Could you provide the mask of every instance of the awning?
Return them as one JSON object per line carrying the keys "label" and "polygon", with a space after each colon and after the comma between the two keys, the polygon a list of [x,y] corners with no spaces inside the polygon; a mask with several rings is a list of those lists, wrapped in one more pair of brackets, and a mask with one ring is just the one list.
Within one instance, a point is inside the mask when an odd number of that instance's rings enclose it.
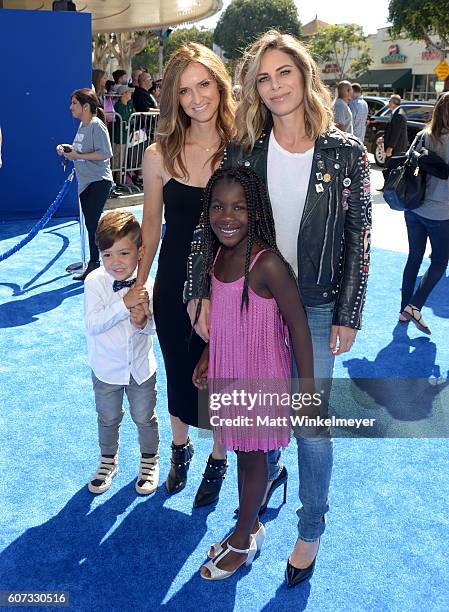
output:
{"label": "awning", "polygon": [[385,89],[391,89],[395,88],[400,89],[411,89],[412,85],[412,76],[411,69],[385,69],[381,70],[375,70],[369,71],[362,75],[357,81],[366,88]]}
{"label": "awning", "polygon": [[[223,6],[222,0],[74,0],[78,11],[92,13],[92,23],[94,32],[114,32],[132,30],[158,29],[164,26],[172,26],[184,23],[197,21],[217,13]],[[8,9],[52,10],[52,0],[3,0],[3,8]]]}

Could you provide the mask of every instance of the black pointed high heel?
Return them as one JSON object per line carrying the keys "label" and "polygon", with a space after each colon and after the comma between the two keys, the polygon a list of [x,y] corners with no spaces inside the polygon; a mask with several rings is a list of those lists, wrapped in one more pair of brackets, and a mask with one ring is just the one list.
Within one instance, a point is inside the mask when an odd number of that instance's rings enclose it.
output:
{"label": "black pointed high heel", "polygon": [[293,587],[311,577],[314,571],[315,564],[316,558],[315,558],[311,565],[303,569],[297,568],[292,565],[287,560],[286,577],[286,583],[288,588]]}
{"label": "black pointed high heel", "polygon": [[308,567],[304,568],[297,568],[292,565],[288,559],[287,564],[285,575],[287,587],[290,588],[295,586],[306,580],[312,576],[314,571],[316,560],[318,553],[318,549],[313,561]]}
{"label": "black pointed high heel", "polygon": [[[286,502],[287,491],[288,477],[288,473],[286,468],[284,464],[281,471],[276,479],[272,481],[271,485],[269,490],[265,501],[262,505],[259,510],[258,516],[262,516],[266,511],[271,498],[275,490],[279,487],[283,485],[284,486],[283,503],[284,505]],[[234,516],[238,516],[239,512],[238,507],[234,512]]]}
{"label": "black pointed high heel", "polygon": [[265,501],[260,508],[259,513],[259,517],[263,515],[267,509],[268,505],[273,494],[276,489],[283,485],[284,487],[283,500],[282,504],[286,503],[287,490],[288,478],[288,474],[287,470],[285,466],[283,466],[281,471],[277,478],[273,480],[269,490]]}

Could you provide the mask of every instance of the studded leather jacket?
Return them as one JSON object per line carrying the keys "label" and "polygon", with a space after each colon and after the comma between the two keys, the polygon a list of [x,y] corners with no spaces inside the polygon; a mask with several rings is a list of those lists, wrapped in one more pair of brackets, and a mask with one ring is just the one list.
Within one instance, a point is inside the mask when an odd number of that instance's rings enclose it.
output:
{"label": "studded leather jacket", "polygon": [[[301,297],[305,305],[312,306],[335,302],[333,324],[360,329],[367,284],[370,255],[371,201],[369,166],[365,149],[358,139],[335,128],[331,128],[316,140],[311,172],[305,204],[298,235],[298,281]],[[269,138],[271,129],[267,129],[256,142],[252,150],[246,153],[237,145],[231,143],[226,149],[223,166],[243,165],[251,167],[267,185],[267,162]],[[194,231],[191,251],[187,264],[187,278],[184,289],[184,301],[207,296],[201,295],[198,287],[201,268],[201,247],[202,223]]]}

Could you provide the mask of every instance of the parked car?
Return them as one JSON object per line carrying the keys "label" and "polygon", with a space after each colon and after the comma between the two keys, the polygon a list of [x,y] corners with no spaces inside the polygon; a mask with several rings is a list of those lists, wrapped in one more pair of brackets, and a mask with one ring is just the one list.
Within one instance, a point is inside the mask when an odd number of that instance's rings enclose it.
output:
{"label": "parked car", "polygon": [[[390,122],[391,116],[391,109],[387,107],[368,119],[366,133],[364,142],[368,152],[373,153],[376,163],[380,166],[385,165],[385,152],[383,143],[377,143],[377,139],[384,135],[386,125]],[[431,120],[434,104],[433,102],[424,102],[416,101],[414,102],[403,102],[401,105],[407,116],[407,132],[409,144],[412,142],[418,132],[422,130],[425,124]]]}
{"label": "parked car", "polygon": [[388,98],[384,97],[376,96],[365,96],[364,94],[363,99],[368,103],[368,116],[370,117],[375,114],[382,110],[386,107],[388,102]]}

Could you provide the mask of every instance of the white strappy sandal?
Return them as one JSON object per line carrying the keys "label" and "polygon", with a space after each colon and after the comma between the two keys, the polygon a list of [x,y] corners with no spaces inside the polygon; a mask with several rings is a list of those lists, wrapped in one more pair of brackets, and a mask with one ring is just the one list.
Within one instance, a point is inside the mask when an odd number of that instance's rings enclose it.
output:
{"label": "white strappy sandal", "polygon": [[[255,540],[257,548],[257,551],[260,551],[264,542],[266,535],[266,531],[264,525],[260,522],[260,527],[256,533],[252,534]],[[223,551],[223,545],[226,541],[226,537],[224,540],[215,543],[211,545],[209,550],[207,554],[208,558],[213,559]],[[213,553],[213,555],[210,554]]]}
{"label": "white strappy sandal", "polygon": [[[247,549],[239,549],[234,547],[227,542],[224,549],[213,559],[204,564],[202,567],[206,568],[210,571],[210,576],[206,576],[200,573],[201,577],[207,580],[222,580],[231,577],[242,565],[249,566],[251,565],[257,552],[257,547],[255,539],[252,534],[250,537],[250,547]],[[231,571],[224,570],[217,567],[218,562],[226,556],[231,551],[241,554],[248,554],[247,558],[243,564]]]}

